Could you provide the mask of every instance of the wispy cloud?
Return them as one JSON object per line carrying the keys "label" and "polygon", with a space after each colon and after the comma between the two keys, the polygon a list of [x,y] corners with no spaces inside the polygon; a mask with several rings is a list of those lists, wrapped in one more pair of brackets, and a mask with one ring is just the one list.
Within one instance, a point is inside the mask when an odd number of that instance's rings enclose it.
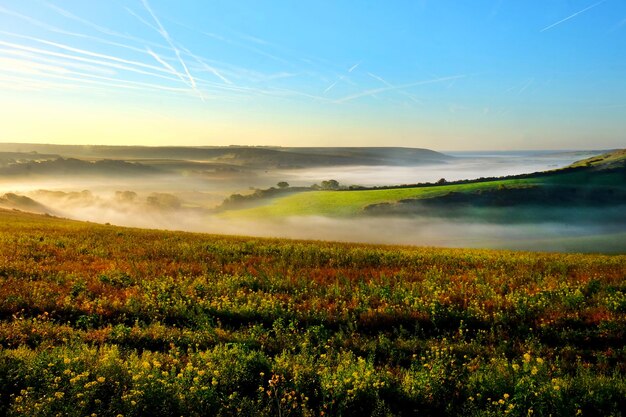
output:
{"label": "wispy cloud", "polygon": [[193,77],[189,71],[184,61],[181,56],[179,49],[176,47],[169,34],[165,29],[150,6],[147,0],[142,0],[142,3],[147,12],[150,14],[157,26],[159,32],[164,39],[170,46],[173,50],[180,63],[186,74],[189,82],[191,86],[194,90],[197,90],[196,83]]}
{"label": "wispy cloud", "polygon": [[200,65],[205,69],[214,75],[222,81],[227,84],[234,84],[214,67],[206,63],[204,59],[193,53],[188,49],[181,45],[181,48],[186,54],[190,56]]}
{"label": "wispy cloud", "polygon": [[517,94],[520,95],[525,91],[534,83],[535,79],[533,78],[531,78],[521,87]]}
{"label": "wispy cloud", "polygon": [[155,26],[149,22],[129,7],[124,7],[124,8],[129,14],[148,27],[153,30],[157,32],[159,32],[159,28]]}
{"label": "wispy cloud", "polygon": [[[155,90],[181,93],[190,90],[136,81],[125,80],[76,71],[64,67],[47,65],[34,62],[29,60],[8,58],[4,58],[0,57],[0,64],[1,72],[8,73],[15,73],[15,78],[26,82],[37,83],[41,84],[47,82],[41,79],[52,79],[58,81],[69,81],[72,85],[81,84],[88,84],[110,88],[134,89],[139,90]],[[26,78],[29,76],[37,76],[33,79]]]}
{"label": "wispy cloud", "polygon": [[336,80],[327,87],[323,92],[325,94],[327,93],[335,87],[339,81],[339,80],[340,79]]}
{"label": "wispy cloud", "polygon": [[[9,48],[33,53],[43,55],[66,59],[113,68],[130,72],[169,80],[177,81],[177,80],[162,74],[152,72],[139,68],[134,67],[130,65],[126,65],[123,63],[131,64],[133,61],[122,60],[115,57],[107,57],[106,55],[98,54],[93,55],[107,59],[115,58],[114,62],[86,57],[73,55],[29,46],[0,40],[0,45],[5,46]],[[146,67],[161,72],[168,72],[159,67],[157,67],[142,65],[142,67]]]}
{"label": "wispy cloud", "polygon": [[608,0],[602,0],[589,6],[560,20],[548,26],[547,26],[540,30],[540,32],[544,32],[557,26],[581,14],[598,6],[607,1]]}
{"label": "wispy cloud", "polygon": [[[379,76],[375,74],[368,72],[367,74],[371,77],[379,81],[388,87],[392,88],[396,87],[394,85],[390,83],[386,80]],[[419,100],[413,95],[403,90],[398,90],[399,93],[407,97],[417,104],[422,104],[420,100]]]}
{"label": "wispy cloud", "polygon": [[111,76],[117,73],[114,69],[85,63],[77,62],[67,59],[62,59],[46,56],[12,48],[0,48],[0,55],[12,57],[17,57],[30,60],[32,62],[40,62],[63,67],[66,68],[76,69],[102,75],[106,75]]}
{"label": "wispy cloud", "polygon": [[361,62],[358,62],[348,69],[348,73],[351,73],[360,66]]}
{"label": "wispy cloud", "polygon": [[432,84],[437,83],[454,80],[467,77],[465,75],[456,75],[454,76],[442,77],[431,79],[426,80],[418,81],[411,83],[388,87],[379,88],[366,90],[359,93],[343,97],[334,101],[336,103],[342,103],[350,101],[356,99],[375,95],[381,93],[390,91],[401,90],[422,85]]}
{"label": "wispy cloud", "polygon": [[[327,87],[323,92],[323,94],[326,94],[332,90],[339,82],[348,81],[350,80],[346,77],[346,75],[341,74],[343,75],[338,75],[338,78]],[[361,62],[357,62],[348,69],[347,72],[349,74],[351,73],[360,66]],[[350,82],[350,84],[355,85],[357,85],[352,82]]]}
{"label": "wispy cloud", "polygon": [[[148,0],[141,0],[142,7],[137,12],[120,4],[120,10],[124,10],[148,28],[161,36],[155,41],[150,41],[84,18],[47,0],[40,0],[42,4],[64,18],[79,23],[80,32],[67,30],[64,25],[59,27],[9,9],[0,4],[0,12],[46,31],[63,36],[32,36],[0,30],[0,59],[7,58],[14,68],[22,68],[27,79],[22,79],[19,84],[28,89],[40,89],[46,86],[57,88],[68,88],[97,89],[105,93],[107,84],[112,88],[153,91],[167,91],[185,96],[216,97],[239,100],[261,96],[290,99],[304,99],[327,102],[332,101],[308,91],[278,87],[274,80],[302,75],[319,79],[325,78],[324,73],[338,69],[335,63],[321,64],[321,60],[312,61],[299,57],[297,53],[262,39],[243,34],[233,33],[233,37],[194,29],[184,24],[175,22],[179,25],[203,34],[211,39],[244,49],[281,65],[268,74],[230,63],[209,59],[193,52],[174,40],[157,15]],[[342,82],[356,85],[347,76],[361,66],[361,61],[344,70],[327,92]],[[103,51],[98,44],[115,47]],[[179,88],[176,84],[182,81],[187,88]],[[273,50],[283,51],[280,56],[274,55]],[[73,43],[72,39],[90,42]],[[124,52],[132,50],[136,54],[129,55]],[[49,71],[33,71],[47,67]],[[216,78],[205,76],[199,73],[210,74]],[[262,87],[256,87],[255,83],[263,83]],[[47,83],[44,79],[56,78]],[[8,74],[1,67],[0,73]],[[310,71],[301,67],[310,66]],[[145,76],[139,79],[135,74]],[[298,71],[288,70],[297,67]]]}
{"label": "wispy cloud", "polygon": [[[88,34],[75,32],[63,29],[22,14],[4,7],[0,6],[0,13],[20,19],[34,26],[50,31],[49,32],[92,41],[98,43],[116,47],[140,53],[146,53],[146,50],[126,43],[117,42],[112,40],[102,38]],[[148,45],[153,48],[164,49],[170,49],[162,45],[147,41],[142,41],[143,45]],[[115,35],[123,37],[127,40],[139,38],[127,37],[121,34]],[[114,31],[104,28],[109,33],[115,33]],[[79,18],[81,22],[85,22],[85,20]]]}
{"label": "wispy cloud", "polygon": [[162,58],[149,48],[147,48],[147,52],[159,63],[166,69],[185,83],[187,83],[187,81],[183,75]]}
{"label": "wispy cloud", "polygon": [[79,22],[100,32],[108,35],[117,36],[126,36],[120,33],[96,24],[80,17],[56,5],[49,2],[44,1],[43,4],[55,11],[59,14],[69,19]]}

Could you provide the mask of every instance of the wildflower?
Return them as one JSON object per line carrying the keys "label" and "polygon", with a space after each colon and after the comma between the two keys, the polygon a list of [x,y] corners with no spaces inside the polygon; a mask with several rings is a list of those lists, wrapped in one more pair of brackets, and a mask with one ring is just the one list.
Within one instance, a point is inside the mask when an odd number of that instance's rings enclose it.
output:
{"label": "wildflower", "polygon": [[97,379],[97,382],[102,383],[103,383],[105,382],[105,378],[101,376],[102,377],[98,377]]}
{"label": "wildflower", "polygon": [[504,395],[503,393],[503,398],[506,399],[507,399],[511,396],[507,393],[505,393]]}
{"label": "wildflower", "polygon": [[539,372],[538,371],[537,367],[533,366],[531,370],[531,374],[534,375],[535,375]]}
{"label": "wildflower", "polygon": [[529,363],[531,359],[531,355],[529,353],[525,353],[523,356],[523,359],[525,363]]}

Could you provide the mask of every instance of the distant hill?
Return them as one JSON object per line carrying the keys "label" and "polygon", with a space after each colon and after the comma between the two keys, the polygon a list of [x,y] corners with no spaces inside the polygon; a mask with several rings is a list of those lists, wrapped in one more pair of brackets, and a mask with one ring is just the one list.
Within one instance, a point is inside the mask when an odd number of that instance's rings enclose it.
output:
{"label": "distant hill", "polygon": [[17,162],[0,167],[0,176],[72,176],[76,175],[116,177],[123,176],[152,175],[161,173],[158,169],[137,163],[133,163],[117,160],[109,160],[87,161],[71,158],[65,159],[60,157],[55,159],[39,161],[40,160],[31,160],[23,162]]}
{"label": "distant hill", "polygon": [[326,147],[315,147],[299,148],[226,146],[228,147],[166,147],[112,146],[53,145],[37,144],[0,144],[0,152],[32,152],[56,154],[66,157],[85,159],[97,159],[101,158],[127,160],[149,160],[177,159],[199,162],[210,162],[242,166],[259,169],[278,168],[305,168],[325,166],[374,165],[391,165],[410,166],[431,163],[442,163],[453,158],[444,154],[430,150],[413,148],[374,148],[346,147],[342,148]]}

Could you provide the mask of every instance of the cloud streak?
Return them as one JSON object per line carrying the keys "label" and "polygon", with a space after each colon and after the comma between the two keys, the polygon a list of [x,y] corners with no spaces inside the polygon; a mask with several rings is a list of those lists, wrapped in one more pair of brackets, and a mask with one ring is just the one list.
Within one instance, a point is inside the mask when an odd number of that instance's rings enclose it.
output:
{"label": "cloud streak", "polygon": [[336,103],[342,103],[354,100],[359,98],[371,96],[381,93],[391,91],[402,90],[418,86],[423,85],[438,83],[446,81],[455,80],[466,77],[466,75],[456,75],[454,76],[442,77],[426,80],[418,81],[411,83],[394,86],[390,86],[379,88],[366,90],[359,93],[343,97],[334,101]]}
{"label": "cloud streak", "polygon": [[[368,72],[367,74],[371,77],[379,81],[388,87],[392,88],[396,87],[394,85],[390,83],[386,80],[379,76],[375,74]],[[413,95],[405,91],[401,90],[397,91],[403,95],[407,97],[417,104],[421,104],[421,101],[419,100]]]}
{"label": "cloud streak", "polygon": [[[94,58],[85,57],[33,47],[0,40],[0,45],[8,47],[15,50],[33,53],[37,55],[49,56],[102,66],[154,77],[165,79],[171,81],[178,81],[175,79],[162,74],[152,72],[139,68],[132,67],[132,65],[139,65],[144,68],[151,69],[163,73],[169,73],[161,68],[121,59],[100,54],[92,53],[88,51],[82,51],[89,56],[93,56]],[[112,59],[114,62],[107,61],[106,59]],[[61,50],[63,45],[58,44]],[[103,59],[94,59],[96,56]],[[70,48],[75,50],[75,48]]]}
{"label": "cloud streak", "polygon": [[164,39],[170,46],[173,50],[187,76],[190,86],[198,93],[196,84],[195,80],[189,71],[184,61],[181,56],[179,49],[176,47],[169,34],[165,29],[151,8],[147,0],[142,0],[142,3],[147,12],[149,13],[158,27],[158,31]]}
{"label": "cloud streak", "polygon": [[544,32],[553,28],[575,17],[596,7],[600,5],[605,2],[606,2],[606,0],[602,0],[589,6],[552,24],[541,29],[540,32]]}

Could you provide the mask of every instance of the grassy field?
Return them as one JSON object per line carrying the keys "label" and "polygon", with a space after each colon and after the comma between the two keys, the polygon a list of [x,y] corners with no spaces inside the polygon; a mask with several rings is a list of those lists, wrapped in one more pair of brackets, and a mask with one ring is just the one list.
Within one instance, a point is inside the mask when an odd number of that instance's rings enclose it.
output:
{"label": "grassy field", "polygon": [[443,196],[452,192],[461,193],[470,193],[481,191],[497,190],[502,187],[512,188],[534,186],[548,187],[553,186],[568,186],[585,187],[591,189],[595,187],[618,187],[622,189],[626,188],[626,184],[621,173],[599,171],[591,174],[587,172],[563,172],[550,175],[527,178],[507,179],[446,185],[368,190],[340,191],[320,191],[299,193],[273,199],[264,199],[258,207],[230,210],[222,213],[223,217],[270,218],[278,218],[292,216],[331,216],[344,217],[357,215],[362,213],[365,207],[383,203],[392,203],[405,199],[424,199]]}
{"label": "grassy field", "polygon": [[391,416],[438,415],[495,416],[622,416],[626,406],[626,256],[614,256],[377,246],[221,236],[121,228],[0,210],[0,415],[23,416]]}
{"label": "grassy field", "polygon": [[525,180],[507,180],[479,183],[407,188],[371,190],[345,191],[317,191],[294,194],[284,197],[264,201],[265,204],[257,207],[239,210],[230,210],[221,214],[226,217],[242,217],[259,218],[314,215],[329,216],[351,216],[361,213],[364,207],[369,205],[395,201],[412,198],[426,198],[440,196],[453,191],[460,192],[466,191],[496,189],[501,185],[514,186],[527,183]]}

